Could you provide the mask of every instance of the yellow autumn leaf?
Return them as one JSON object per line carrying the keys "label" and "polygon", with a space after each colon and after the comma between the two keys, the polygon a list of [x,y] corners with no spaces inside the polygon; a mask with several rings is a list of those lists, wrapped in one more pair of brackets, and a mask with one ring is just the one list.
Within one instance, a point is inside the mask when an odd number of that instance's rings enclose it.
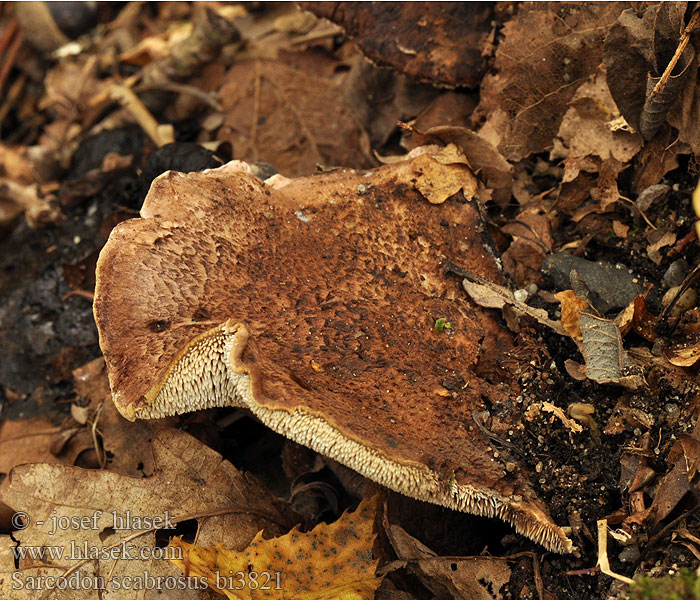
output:
{"label": "yellow autumn leaf", "polygon": [[183,560],[172,560],[187,575],[201,578],[213,589],[233,600],[283,599],[306,600],[371,600],[383,577],[375,577],[377,562],[372,556],[372,547],[375,539],[374,522],[377,506],[377,496],[362,501],[354,513],[343,513],[339,520],[329,525],[322,523],[309,532],[303,533],[296,528],[284,536],[265,540],[260,531],[243,552],[228,551],[219,544],[214,548],[191,545],[176,537],[171,540],[171,546],[180,548]]}

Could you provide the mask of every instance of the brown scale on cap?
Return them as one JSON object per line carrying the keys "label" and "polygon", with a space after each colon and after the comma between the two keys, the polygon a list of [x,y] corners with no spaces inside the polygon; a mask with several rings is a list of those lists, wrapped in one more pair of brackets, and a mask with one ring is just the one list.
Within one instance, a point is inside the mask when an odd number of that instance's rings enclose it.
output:
{"label": "brown scale on cap", "polygon": [[[456,280],[443,276],[444,261],[448,258],[493,281],[501,278],[495,261],[487,249],[477,208],[457,195],[439,204],[430,204],[416,189],[425,190],[426,163],[433,178],[447,167],[427,156],[366,172],[336,172],[296,180],[276,190],[250,175],[223,168],[196,174],[166,173],[154,181],[139,218],[122,223],[113,231],[99,259],[94,309],[115,403],[125,418],[155,418],[215,406],[245,406],[273,430],[344,464],[376,482],[408,496],[458,510],[507,520],[519,531],[554,551],[570,552],[573,545],[533,493],[527,472],[502,451],[497,457],[472,417],[475,410],[492,409],[511,403],[519,391],[511,373],[498,367],[514,344],[492,314],[470,302]],[[433,327],[437,318],[445,318],[452,326],[440,332]]]}

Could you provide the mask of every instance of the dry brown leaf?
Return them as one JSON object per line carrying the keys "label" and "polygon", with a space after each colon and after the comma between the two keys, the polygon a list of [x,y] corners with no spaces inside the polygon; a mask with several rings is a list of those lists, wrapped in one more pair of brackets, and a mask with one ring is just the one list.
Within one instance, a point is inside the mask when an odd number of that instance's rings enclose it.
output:
{"label": "dry brown leaf", "polygon": [[511,244],[501,257],[505,271],[514,279],[516,285],[524,286],[530,283],[541,283],[541,269],[543,261],[552,252],[553,240],[549,215],[547,209],[532,203],[520,211],[516,217],[501,228],[502,232],[513,237]]}
{"label": "dry brown leaf", "polygon": [[[80,399],[88,404],[94,418],[99,406],[98,426],[101,437],[102,448],[107,457],[106,468],[115,472],[139,477],[152,475],[154,470],[153,454],[151,448],[151,440],[154,433],[148,422],[128,423],[122,418],[111,400],[111,394],[103,357],[100,357],[74,370],[73,375],[76,393]],[[166,427],[165,423],[158,423],[158,428]]]}
{"label": "dry brown leaf", "polygon": [[563,335],[565,333],[560,324],[549,319],[547,311],[543,309],[531,307],[525,303],[516,300],[512,292],[506,288],[477,276],[470,276],[470,278],[465,278],[462,283],[465,290],[475,303],[488,308],[502,308],[506,305],[512,306],[516,313],[526,315],[549,327],[556,332]]}
{"label": "dry brown leaf", "polygon": [[438,86],[457,87],[477,85],[485,69],[495,8],[488,3],[455,3],[451,2],[411,3],[319,2],[301,2],[301,6],[342,26],[368,58],[381,66],[389,66],[420,81],[426,81]]}
{"label": "dry brown leaf", "polygon": [[58,426],[45,416],[38,416],[24,420],[15,420],[7,419],[0,423],[0,473],[7,474],[17,465],[35,462],[74,464],[79,455],[84,451],[93,447],[93,441],[86,429],[69,426]]}
{"label": "dry brown leaf", "polygon": [[489,132],[490,139],[508,160],[517,161],[532,153],[549,150],[571,99],[581,83],[596,72],[602,59],[602,42],[609,27],[626,7],[626,3],[542,3],[522,4],[517,14],[502,28],[505,38],[496,50],[495,74],[485,76],[481,89],[481,102],[476,112],[486,117],[485,127]]}
{"label": "dry brown leaf", "polygon": [[652,243],[647,246],[647,252],[648,256],[655,264],[660,265],[664,257],[661,255],[660,250],[665,247],[673,245],[676,241],[677,237],[675,232],[656,230],[649,235],[650,240]]}
{"label": "dry brown leaf", "polygon": [[420,133],[415,128],[408,147],[416,148],[418,144],[434,143],[438,141],[444,144],[454,144],[461,149],[467,159],[468,163],[484,182],[485,186],[492,194],[492,199],[499,204],[504,205],[510,202],[513,182],[513,168],[489,141],[477,133],[466,128],[457,126],[438,126],[425,130]]}
{"label": "dry brown leaf", "polygon": [[364,131],[357,125],[353,113],[345,104],[342,91],[335,83],[315,75],[313,71],[304,71],[290,67],[279,61],[258,60],[236,64],[228,70],[219,94],[226,116],[225,121],[218,133],[218,139],[230,141],[234,148],[237,158],[251,162],[267,161],[287,177],[313,173],[318,165],[364,168],[370,165]]}
{"label": "dry brown leaf", "polygon": [[349,72],[343,79],[342,88],[346,104],[355,114],[358,121],[367,131],[373,148],[381,148],[396,130],[398,121],[405,122],[411,120],[435,100],[437,102],[441,97],[438,90],[434,87],[418,83],[408,77],[386,69],[382,69],[367,61],[358,51]]}
{"label": "dry brown leaf", "polygon": [[636,158],[632,169],[633,173],[631,185],[634,192],[639,193],[651,186],[659,183],[667,173],[679,167],[678,156],[682,154],[688,154],[692,152],[689,145],[677,142],[677,132],[671,127],[665,124],[653,139],[645,144]]}
{"label": "dry brown leaf", "polygon": [[575,421],[571,419],[566,415],[562,409],[550,403],[551,402],[544,401],[542,404],[541,409],[546,412],[551,412],[559,418],[566,427],[575,433],[579,433],[583,431],[583,427]]}
{"label": "dry brown leaf", "polygon": [[608,85],[617,106],[624,117],[635,129],[639,129],[639,120],[645,101],[647,76],[653,61],[653,52],[652,43],[656,6],[649,6],[642,13],[635,8],[629,8],[620,13],[616,21],[611,27],[604,44],[604,61]]}
{"label": "dry brown leaf", "polygon": [[663,355],[673,365],[681,367],[691,367],[697,363],[700,358],[700,341],[695,340],[693,341],[687,341],[680,344],[676,344],[664,350]]}
{"label": "dry brown leaf", "polygon": [[305,534],[295,529],[283,536],[266,540],[258,533],[247,548],[239,552],[228,550],[221,543],[213,548],[189,544],[178,538],[172,539],[170,547],[180,549],[184,559],[172,561],[188,576],[200,578],[213,589],[233,600],[244,600],[260,598],[311,600],[332,600],[339,598],[350,600],[372,600],[383,578],[375,575],[377,560],[372,557],[372,549],[376,536],[374,529],[378,500],[376,496],[363,500],[354,512],[346,512],[336,522],[329,524],[321,523]]}
{"label": "dry brown leaf", "polygon": [[492,600],[502,598],[501,589],[510,579],[511,570],[505,560],[489,557],[446,557],[438,556],[432,551],[398,525],[392,524],[385,518],[384,527],[391,544],[398,557],[397,567],[406,565],[409,571],[420,579],[422,583],[438,597],[447,597],[447,594],[455,600],[467,598],[475,600]]}
{"label": "dry brown leaf", "polygon": [[556,293],[555,296],[561,303],[561,325],[568,335],[574,339],[581,340],[582,336],[579,316],[581,311],[586,309],[589,305],[587,301],[581,298],[577,297],[573,290],[566,290],[561,292]]}
{"label": "dry brown leaf", "polygon": [[653,502],[650,513],[653,518],[654,524],[657,524],[669,515],[686,493],[697,490],[698,480],[698,469],[700,465],[700,441],[694,434],[680,434],[668,454],[667,462],[671,467],[660,483]]}
{"label": "dry brown leaf", "polygon": [[[151,477],[130,477],[106,471],[87,470],[61,465],[37,464],[14,467],[2,492],[2,502],[25,514],[26,528],[12,534],[28,555],[19,558],[19,567],[15,569],[10,539],[5,536],[0,542],[0,598],[36,598],[36,592],[26,592],[30,584],[40,585],[44,591],[49,582],[31,578],[74,573],[76,578],[104,584],[105,590],[117,594],[117,586],[149,585],[147,577],[159,578],[161,589],[166,586],[164,577],[179,578],[178,570],[156,546],[156,527],[171,528],[181,519],[200,519],[199,537],[203,544],[225,541],[244,548],[262,527],[271,535],[278,535],[291,526],[292,520],[265,488],[249,475],[244,476],[218,454],[185,433],[175,430],[161,430],[153,440],[153,452],[158,471]],[[104,596],[99,589],[71,589],[71,600],[96,600]],[[57,549],[33,557],[31,548],[43,546]],[[57,600],[67,597],[56,589],[42,597]],[[82,560],[83,547],[94,559]],[[199,598],[191,589],[183,598]]]}
{"label": "dry brown leaf", "polygon": [[643,141],[641,135],[620,129],[613,129],[612,124],[621,116],[611,96],[603,73],[599,71],[593,80],[582,83],[569,103],[570,107],[562,119],[550,158],[578,159],[590,156],[596,156],[603,160],[612,158],[622,163],[628,163],[641,149]]}
{"label": "dry brown leaf", "polygon": [[415,184],[416,189],[432,204],[440,204],[461,191],[467,200],[471,200],[477,190],[477,180],[471,169],[465,156],[454,144],[450,144],[435,154],[422,154],[412,161],[412,167],[417,176]]}

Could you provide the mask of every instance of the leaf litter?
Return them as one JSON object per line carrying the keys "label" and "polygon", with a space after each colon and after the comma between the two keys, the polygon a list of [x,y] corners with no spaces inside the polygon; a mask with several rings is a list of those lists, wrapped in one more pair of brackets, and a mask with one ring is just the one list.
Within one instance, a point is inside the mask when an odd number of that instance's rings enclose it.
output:
{"label": "leaf litter", "polygon": [[[591,597],[623,597],[627,579],[697,569],[700,552],[697,511],[698,315],[694,268],[699,259],[691,196],[697,174],[697,12],[689,2],[503,4],[465,9],[438,4],[417,19],[412,8],[326,4],[308,7],[240,5],[130,4],[110,7],[87,19],[85,35],[65,47],[65,33],[53,45],[17,35],[30,19],[10,5],[0,8],[0,82],[5,93],[0,108],[0,345],[0,524],[3,536],[0,590],[8,597],[36,597],[35,591],[11,589],[13,575],[68,573],[73,562],[16,559],[12,548],[86,543],[100,549],[117,539],[101,515],[98,530],[78,529],[50,537],[34,519],[76,517],[128,506],[139,489],[140,513],[191,510],[194,544],[244,549],[259,529],[255,515],[295,489],[305,496],[309,523],[355,505],[347,475],[323,458],[285,467],[300,479],[293,485],[279,464],[291,446],[237,409],[215,409],[162,421],[125,422],[112,402],[91,311],[94,261],[114,224],[136,216],[157,169],[143,169],[158,145],[164,169],[197,170],[181,158],[206,147],[215,167],[234,157],[263,180],[278,171],[277,182],[335,169],[367,169],[424,153],[420,193],[439,205],[457,201],[478,206],[484,250],[502,261],[502,279],[469,280],[470,266],[440,256],[445,279],[456,276],[465,290],[444,302],[477,304],[501,320],[515,341],[504,354],[487,335],[474,373],[496,383],[505,369],[515,374],[519,390],[507,404],[482,407],[462,423],[486,438],[505,471],[520,463],[533,474],[533,487],[555,521],[568,527],[578,554],[554,558],[514,532],[472,522],[462,540],[412,530],[424,509],[417,502],[385,524],[375,545],[384,578],[374,597]],[[100,558],[72,571],[109,577],[179,574],[167,561],[104,561]],[[233,516],[210,515],[223,480],[256,487],[245,528]],[[470,378],[456,372],[442,379],[434,393],[456,413]],[[443,308],[422,323],[447,347],[459,333],[454,314]],[[558,254],[610,266],[593,275],[576,267],[583,285],[572,285],[565,260],[554,278],[550,264]],[[128,530],[136,546],[150,549],[168,541],[163,532]],[[220,455],[261,476],[263,484],[240,481]],[[286,535],[296,518],[281,507],[286,519],[268,527]],[[25,530],[10,521],[14,510],[32,517]],[[394,200],[371,193],[358,196],[381,206]],[[166,425],[194,433],[200,442],[161,428]],[[444,156],[435,173],[427,154]],[[421,228],[406,232],[421,247]],[[178,449],[164,459],[163,445]],[[464,519],[449,531],[467,530]],[[114,589],[109,597],[133,597]],[[322,369],[316,356],[309,369]]]}

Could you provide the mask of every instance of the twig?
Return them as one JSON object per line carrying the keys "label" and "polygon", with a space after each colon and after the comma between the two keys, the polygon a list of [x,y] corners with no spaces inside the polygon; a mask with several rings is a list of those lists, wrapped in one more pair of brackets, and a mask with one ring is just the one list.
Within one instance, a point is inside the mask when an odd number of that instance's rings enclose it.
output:
{"label": "twig", "polygon": [[632,207],[636,209],[644,220],[653,230],[657,229],[642,210],[637,205],[634,201],[629,198],[619,195],[619,199],[629,203]]}
{"label": "twig", "polygon": [[23,43],[23,35],[21,31],[17,31],[11,30],[8,35],[16,34],[9,48],[7,53],[3,58],[2,64],[0,67],[0,90],[4,85],[5,81],[13,66],[17,55]]}
{"label": "twig", "polygon": [[160,125],[143,103],[130,88],[123,85],[115,85],[112,89],[110,95],[111,98],[118,101],[131,113],[142,128],[158,147],[174,142],[174,135],[172,125]]}
{"label": "twig", "polygon": [[607,524],[607,519],[601,519],[597,521],[598,537],[598,555],[597,566],[601,572],[607,575],[630,585],[634,583],[634,580],[630,578],[613,572],[610,567],[607,551],[607,541],[608,537]]}
{"label": "twig", "polygon": [[666,68],[660,79],[655,86],[650,95],[650,100],[662,93],[672,73],[689,42],[690,35],[697,26],[700,21],[700,10],[696,10],[693,14],[688,24],[681,35],[678,46],[672,58]]}
{"label": "twig", "polygon": [[197,98],[217,111],[222,111],[223,109],[215,94],[208,93],[194,86],[170,82],[163,82],[154,84],[143,84],[135,87],[135,91],[138,92],[157,90],[182,94],[187,94]]}

